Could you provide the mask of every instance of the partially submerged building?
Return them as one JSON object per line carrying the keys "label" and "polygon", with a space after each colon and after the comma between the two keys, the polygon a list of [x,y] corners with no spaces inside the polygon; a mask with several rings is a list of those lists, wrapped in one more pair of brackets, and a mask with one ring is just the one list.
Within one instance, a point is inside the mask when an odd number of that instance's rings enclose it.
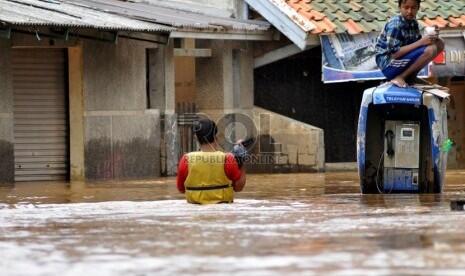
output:
{"label": "partially submerged building", "polygon": [[[73,0],[40,1],[36,0],[0,0],[0,143],[0,182],[71,179],[151,178],[163,173],[174,174],[178,159],[178,142],[176,109],[176,59],[183,57],[195,63],[194,78],[196,82],[199,111],[214,108],[224,110],[231,108],[253,108],[252,69],[244,65],[253,64],[250,40],[270,40],[272,35],[269,23],[231,18],[214,8],[204,8],[191,2],[156,1],[144,2]],[[240,78],[240,84],[246,88],[238,90],[241,94],[235,95],[230,82],[235,78]],[[238,97],[233,107],[228,97]]]}
{"label": "partially submerged building", "polygon": [[323,130],[254,106],[254,42],[276,40],[280,35],[267,21],[247,19],[249,10],[243,1],[181,0],[164,1],[158,0],[125,1],[117,0],[0,0],[0,150],[0,184],[21,181],[59,180],[95,180],[154,177],[175,174],[179,155],[193,148],[193,136],[189,125],[198,114],[205,114],[222,124],[222,136],[231,139],[250,134],[259,138],[250,167],[250,171],[321,171],[324,167]]}

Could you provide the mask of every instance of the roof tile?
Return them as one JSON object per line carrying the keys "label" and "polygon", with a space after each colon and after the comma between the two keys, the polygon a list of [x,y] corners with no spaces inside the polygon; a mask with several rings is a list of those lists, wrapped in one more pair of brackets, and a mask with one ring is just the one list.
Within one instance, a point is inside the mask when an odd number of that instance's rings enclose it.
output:
{"label": "roof tile", "polygon": [[[381,30],[388,19],[392,16],[398,13],[397,1],[391,0],[282,0],[317,27],[310,33],[315,34],[344,33],[355,34]],[[420,23],[425,26],[436,25],[442,28],[465,28],[465,0],[423,0],[418,17]]]}
{"label": "roof tile", "polygon": [[465,15],[462,16],[457,18],[450,18],[449,21],[450,21],[457,27],[465,27]]}
{"label": "roof tile", "polygon": [[320,30],[314,33],[332,33],[337,31],[335,31],[337,27],[337,26],[330,21],[330,20],[326,18],[318,22],[317,27],[318,30]]}
{"label": "roof tile", "polygon": [[357,23],[351,19],[350,19],[344,24],[346,28],[348,33],[354,35],[352,34],[357,34],[362,32],[364,31],[362,27]]}

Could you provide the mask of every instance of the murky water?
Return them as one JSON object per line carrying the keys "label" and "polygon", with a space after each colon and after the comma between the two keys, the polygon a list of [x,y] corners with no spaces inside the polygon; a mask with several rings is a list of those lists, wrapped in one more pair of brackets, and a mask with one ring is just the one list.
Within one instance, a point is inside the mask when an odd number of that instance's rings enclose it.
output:
{"label": "murky water", "polygon": [[232,274],[237,275],[389,275],[393,274],[463,275],[465,271],[465,212],[450,211],[449,203],[451,199],[465,198],[465,171],[449,171],[447,177],[445,192],[440,195],[360,195],[356,173],[269,175],[250,175],[244,192],[238,193],[234,204],[201,206],[187,204],[176,190],[173,178],[144,181],[101,183],[24,183],[11,187],[0,188],[0,275],[181,275],[185,274],[206,275]]}

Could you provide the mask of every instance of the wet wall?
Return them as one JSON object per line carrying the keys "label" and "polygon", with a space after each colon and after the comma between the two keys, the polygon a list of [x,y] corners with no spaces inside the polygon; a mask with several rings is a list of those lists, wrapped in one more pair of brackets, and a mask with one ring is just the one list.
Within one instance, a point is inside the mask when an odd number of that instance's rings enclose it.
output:
{"label": "wet wall", "polygon": [[84,45],[84,87],[85,109],[85,171],[86,179],[98,180],[107,179],[135,179],[156,177],[160,175],[160,114],[158,109],[147,109],[146,71],[146,49],[155,45],[122,39],[116,44],[91,41],[86,41]]}
{"label": "wet wall", "polygon": [[13,129],[13,93],[11,77],[10,62],[10,40],[0,40],[0,99],[1,97],[0,106],[0,185],[7,183],[12,183],[14,180],[14,146],[13,142],[14,138]]}
{"label": "wet wall", "polygon": [[135,179],[156,177],[160,175],[160,137],[159,122],[160,120],[158,112],[128,116],[121,115],[99,116],[86,117],[85,171],[87,179]]}
{"label": "wet wall", "polygon": [[324,84],[321,80],[321,48],[318,47],[305,52],[259,68],[255,70],[255,105],[323,129],[324,130],[325,158],[326,162],[356,162],[356,134],[359,109],[364,89],[377,85],[380,81],[369,81],[361,83],[353,82],[334,84]]}

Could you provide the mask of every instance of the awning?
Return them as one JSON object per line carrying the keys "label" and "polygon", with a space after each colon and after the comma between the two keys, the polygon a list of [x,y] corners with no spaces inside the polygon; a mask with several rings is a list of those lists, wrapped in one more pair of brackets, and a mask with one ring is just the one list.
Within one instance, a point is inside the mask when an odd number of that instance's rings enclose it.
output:
{"label": "awning", "polygon": [[3,25],[24,27],[33,26],[38,27],[42,26],[53,27],[80,28],[88,28],[109,31],[126,31],[149,32],[168,32],[176,29],[175,28],[155,23],[132,19],[124,16],[78,6],[62,1],[58,1],[52,0],[48,1],[28,0],[0,0],[0,21]]}
{"label": "awning", "polygon": [[0,31],[10,28],[20,28],[30,30],[29,27],[58,27],[75,31],[79,29],[93,29],[101,31],[114,32],[121,31],[169,35],[173,37],[190,37],[210,39],[266,40],[270,40],[273,34],[270,30],[271,26],[268,22],[257,20],[244,20],[228,17],[221,13],[217,16],[211,15],[211,8],[206,8],[205,13],[202,12],[202,6],[187,3],[180,1],[170,1],[166,3],[162,1],[152,1],[148,2],[136,1],[102,0],[0,0]]}

